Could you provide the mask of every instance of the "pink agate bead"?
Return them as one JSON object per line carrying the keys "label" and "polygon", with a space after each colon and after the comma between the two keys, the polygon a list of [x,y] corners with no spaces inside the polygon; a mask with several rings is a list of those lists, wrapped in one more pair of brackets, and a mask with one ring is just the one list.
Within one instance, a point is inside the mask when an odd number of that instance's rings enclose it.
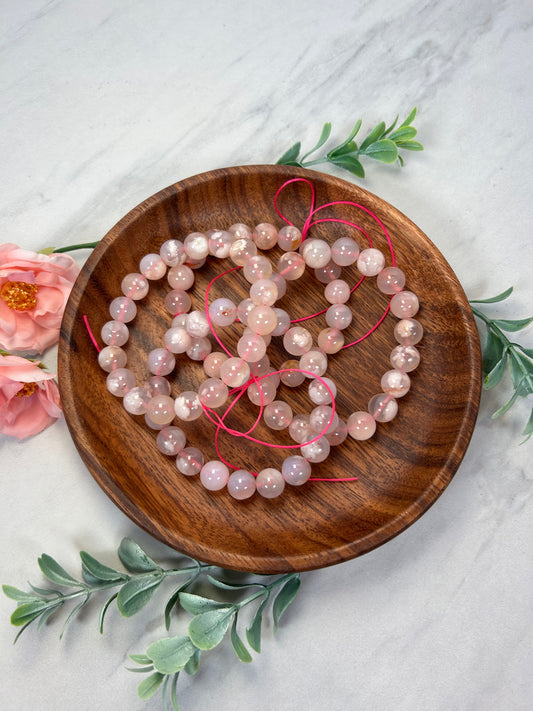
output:
{"label": "pink agate bead", "polygon": [[250,376],[250,368],[246,361],[240,358],[230,357],[223,361],[220,367],[220,378],[226,385],[232,388],[241,386],[249,380]]}
{"label": "pink agate bead", "polygon": [[247,395],[250,401],[255,405],[259,407],[268,405],[275,400],[277,392],[277,387],[275,381],[269,378],[265,378],[261,380],[250,384],[247,389]]}
{"label": "pink agate bead", "polygon": [[[280,373],[280,380],[285,386],[293,388],[301,385],[305,380],[307,376],[299,371],[299,362],[295,360],[288,360],[282,364],[280,370],[287,370],[290,372],[284,372]],[[296,369],[294,370],[288,370],[290,369]]]}
{"label": "pink agate bead", "polygon": [[172,327],[165,332],[164,340],[165,346],[170,352],[177,354],[184,353],[192,346],[192,338],[185,328],[181,327]]}
{"label": "pink agate bead", "polygon": [[267,374],[270,370],[270,359],[266,355],[257,361],[249,363],[251,376],[260,377]]}
{"label": "pink agate bead", "polygon": [[278,289],[276,284],[270,279],[259,279],[253,283],[250,289],[250,297],[254,304],[257,305],[273,306],[278,298]]}
{"label": "pink agate bead", "polygon": [[192,338],[191,346],[187,349],[186,353],[188,357],[192,360],[197,361],[203,361],[211,351],[212,347],[211,343],[208,338],[204,337]]}
{"label": "pink agate bead", "polygon": [[186,259],[186,255],[183,244],[180,240],[173,239],[169,239],[161,245],[159,253],[161,258],[166,265],[170,267],[174,267],[183,263]]}
{"label": "pink agate bead", "polygon": [[407,374],[399,370],[394,369],[386,372],[381,379],[381,385],[383,392],[395,398],[403,397],[410,390],[410,379]]}
{"label": "pink agate bead", "polygon": [[410,372],[416,369],[420,362],[420,355],[418,350],[413,346],[403,346],[399,345],[393,349],[390,356],[390,361],[395,369],[405,372]]}
{"label": "pink agate bead", "polygon": [[309,462],[314,463],[319,463],[325,461],[329,455],[330,451],[330,445],[326,438],[323,436],[313,442],[303,444],[300,448],[301,455]]}
{"label": "pink agate bead", "polygon": [[113,299],[109,307],[109,312],[112,318],[113,319],[125,323],[132,321],[135,317],[137,313],[137,307],[133,300],[128,297],[123,296]]}
{"label": "pink agate bead", "polygon": [[122,401],[125,410],[131,414],[136,415],[142,415],[146,413],[147,405],[151,398],[151,397],[145,388],[138,387],[134,387],[125,395]]}
{"label": "pink agate bead", "polygon": [[416,345],[423,338],[423,328],[419,321],[412,319],[401,319],[396,325],[394,329],[394,335],[396,339],[401,345],[412,346]]}
{"label": "pink agate bead", "polygon": [[342,267],[354,264],[358,257],[360,252],[358,244],[351,237],[341,237],[334,242],[331,249],[332,259],[336,264]]}
{"label": "pink agate bead", "polygon": [[335,398],[337,391],[335,383],[329,378],[324,377],[320,380],[316,379],[312,379],[308,387],[308,392],[310,400],[317,405],[329,405],[332,401],[331,395],[326,386],[327,385]]}
{"label": "pink agate bead", "polygon": [[269,259],[268,259],[262,255],[258,255],[247,258],[243,268],[243,274],[246,280],[252,284],[256,281],[270,278],[272,271],[272,265]]}
{"label": "pink agate bead", "polygon": [[262,336],[271,334],[277,325],[277,317],[275,311],[269,306],[254,306],[248,314],[247,326],[252,332]]}
{"label": "pink agate bead", "polygon": [[211,331],[208,319],[204,311],[197,310],[189,312],[186,323],[186,331],[194,338],[205,338]]}
{"label": "pink agate bead", "polygon": [[149,282],[143,275],[136,273],[131,273],[122,278],[121,287],[122,292],[125,296],[134,300],[139,300],[143,298],[148,294],[149,288]]}
{"label": "pink agate bead", "polygon": [[298,455],[288,456],[284,461],[283,460],[281,473],[286,483],[295,486],[301,485],[307,482],[311,474],[311,466],[307,460],[303,457]]}
{"label": "pink agate bead", "polygon": [[312,439],[315,434],[312,429],[309,420],[309,416],[301,414],[294,416],[289,426],[289,433],[294,442],[300,444],[306,442],[310,439]]}
{"label": "pink agate bead", "polygon": [[285,485],[285,481],[280,471],[272,468],[266,468],[259,472],[256,478],[256,487],[259,494],[264,497],[270,499],[275,498],[283,492]]}
{"label": "pink agate bead", "polygon": [[159,451],[168,456],[176,456],[185,447],[186,439],[184,432],[178,427],[173,426],[169,427],[164,427],[158,434],[156,440],[156,444]]}
{"label": "pink agate bead", "polygon": [[273,309],[276,315],[277,319],[277,324],[275,328],[270,335],[274,336],[281,336],[285,334],[290,327],[291,322],[289,314],[285,310],[280,308],[274,307]]}
{"label": "pink agate bead", "polygon": [[375,433],[376,427],[376,422],[372,416],[367,412],[361,410],[350,415],[347,421],[347,427],[349,435],[356,440],[365,440],[370,438]]}
{"label": "pink agate bead", "polygon": [[384,268],[378,275],[376,283],[379,290],[383,293],[389,295],[399,293],[404,288],[406,279],[403,271],[396,267],[392,266]]}
{"label": "pink agate bead", "polygon": [[228,232],[232,235],[234,241],[241,239],[250,239],[252,234],[251,228],[247,225],[243,223],[236,223],[228,228]]}
{"label": "pink agate bead", "polygon": [[231,245],[234,240],[234,236],[228,231],[214,230],[209,232],[208,237],[208,245],[209,253],[217,258],[222,259],[229,257]]}
{"label": "pink agate bead", "polygon": [[256,481],[254,476],[248,470],[244,470],[237,470],[230,474],[227,484],[228,493],[236,500],[244,500],[249,498],[256,492]]}
{"label": "pink agate bead", "polygon": [[123,368],[118,368],[109,372],[109,373],[106,379],[106,387],[110,393],[117,397],[124,397],[130,389],[131,390],[135,385],[135,376],[129,369]]}
{"label": "pink agate bead", "polygon": [[104,371],[109,372],[119,368],[124,368],[127,362],[127,354],[122,348],[115,346],[106,346],[98,353],[98,362],[100,366]]}
{"label": "pink agate bead", "polygon": [[278,241],[278,245],[284,252],[293,252],[298,249],[302,241],[302,233],[298,228],[292,225],[286,225],[279,230]]}
{"label": "pink agate bead", "polygon": [[198,232],[193,232],[186,236],[183,242],[185,251],[188,257],[192,260],[201,260],[206,258],[209,253],[208,239],[205,234]]}
{"label": "pink agate bead", "polygon": [[120,321],[113,320],[105,323],[101,330],[102,341],[108,345],[118,346],[119,347],[127,343],[129,336],[129,330],[127,326]]}
{"label": "pink agate bead", "polygon": [[[307,371],[306,377],[321,376],[326,372],[328,363],[327,355],[321,351],[317,350],[311,350],[301,356],[299,362],[299,368],[304,371]],[[313,375],[308,375],[307,373],[311,373]]]}
{"label": "pink agate bead", "polygon": [[214,351],[206,356],[203,362],[204,371],[209,377],[220,378],[221,366],[228,358],[226,354],[218,351]]}
{"label": "pink agate bead", "polygon": [[194,285],[195,277],[194,271],[188,266],[184,264],[180,264],[170,269],[167,275],[167,280],[169,284],[173,289],[188,290]]}
{"label": "pink agate bead", "polygon": [[376,276],[383,269],[385,262],[384,256],[379,250],[372,248],[368,248],[361,252],[357,261],[357,267],[361,274],[365,276]]}
{"label": "pink agate bead", "polygon": [[290,354],[300,356],[307,352],[311,349],[313,341],[311,333],[306,328],[299,326],[293,326],[283,335],[283,344],[286,351]]}
{"label": "pink agate bead", "polygon": [[188,293],[181,289],[175,289],[169,292],[168,292],[164,300],[165,307],[169,313],[170,313],[174,316],[180,314],[188,312],[191,306],[191,299]]}
{"label": "pink agate bead", "polygon": [[200,417],[203,413],[203,409],[196,392],[192,391],[184,391],[177,396],[174,402],[174,408],[176,416],[183,421],[193,421]]}
{"label": "pink agate bead", "polygon": [[204,457],[202,453],[198,448],[192,447],[185,447],[178,455],[176,459],[176,465],[179,471],[186,476],[193,476],[199,473],[204,463]]}
{"label": "pink agate bead", "polygon": [[248,335],[243,335],[239,340],[237,344],[237,351],[239,356],[248,363],[252,363],[261,360],[265,355],[267,346],[265,340],[258,334],[250,334]]}
{"label": "pink agate bead", "polygon": [[245,238],[241,238],[234,241],[231,246],[229,255],[232,262],[238,266],[244,266],[247,260],[257,254],[257,246],[251,239]]}
{"label": "pink agate bead", "polygon": [[188,314],[186,313],[179,313],[181,314],[176,314],[173,318],[171,324],[172,327],[177,327],[185,329],[187,322]]}
{"label": "pink agate bead", "polygon": [[293,416],[292,409],[286,402],[279,400],[275,400],[265,407],[263,414],[264,421],[269,428],[277,431],[285,429],[289,426]]}
{"label": "pink agate bead", "polygon": [[338,446],[343,443],[346,439],[348,435],[348,431],[346,423],[339,418],[337,426],[333,430],[330,428],[324,435],[331,446]]}
{"label": "pink agate bead", "polygon": [[337,427],[339,423],[339,418],[336,412],[333,414],[333,408],[329,405],[319,405],[311,411],[309,417],[309,423],[314,433],[317,434],[322,432],[326,433],[330,431],[334,431]]}
{"label": "pink agate bead", "polygon": [[340,276],[342,272],[342,268],[330,260],[324,267],[316,268],[314,270],[314,274],[316,278],[320,283],[327,284],[332,281],[337,280]]}
{"label": "pink agate bead", "polygon": [[247,325],[248,315],[249,313],[254,307],[256,305],[251,298],[248,298],[243,300],[238,304],[237,309],[237,317],[239,321],[245,325]]}
{"label": "pink agate bead", "polygon": [[200,471],[200,479],[203,486],[210,491],[219,491],[225,487],[229,478],[229,469],[223,462],[216,460],[211,460],[203,465]]}
{"label": "pink agate bead", "polygon": [[384,393],[380,393],[371,398],[368,404],[368,411],[377,422],[388,422],[395,418],[398,411],[398,405],[395,399],[389,395]]}
{"label": "pink agate bead", "polygon": [[346,303],[350,297],[350,288],[346,280],[336,279],[327,284],[324,290],[324,294],[327,301],[331,304],[337,304]]}
{"label": "pink agate bead", "polygon": [[158,376],[154,375],[149,378],[144,385],[145,388],[152,398],[157,395],[171,395],[171,387],[169,382],[166,378],[162,376]]}
{"label": "pink agate bead", "polygon": [[287,288],[286,279],[278,273],[276,272],[270,276],[269,280],[273,282],[276,285],[278,294],[277,299],[281,299],[285,295]]}
{"label": "pink agate bead", "polygon": [[150,280],[157,280],[164,276],[167,266],[159,254],[151,253],[142,257],[139,264],[139,270],[143,276]]}
{"label": "pink agate bead", "polygon": [[327,309],[325,317],[327,325],[331,328],[335,328],[339,330],[344,330],[352,323],[352,313],[350,309],[346,304],[341,303],[339,304],[334,304]]}
{"label": "pink agate bead", "polygon": [[393,314],[399,318],[404,319],[413,317],[419,311],[419,301],[417,296],[411,291],[402,291],[392,297],[390,304],[390,309]]}
{"label": "pink agate bead", "polygon": [[278,261],[277,268],[278,273],[286,280],[290,281],[299,279],[303,274],[305,270],[305,261],[302,255],[296,252],[287,252],[281,256]]}
{"label": "pink agate bead", "polygon": [[158,348],[151,351],[148,355],[147,362],[148,370],[155,375],[167,375],[172,372],[175,366],[176,362],[174,355],[165,348]]}
{"label": "pink agate bead", "polygon": [[325,240],[318,239],[305,239],[302,243],[300,250],[307,266],[314,269],[325,267],[331,259],[331,249]]}
{"label": "pink agate bead", "polygon": [[217,408],[223,405],[226,401],[229,395],[228,386],[218,378],[209,378],[201,384],[198,390],[198,398],[201,404],[210,408]]}
{"label": "pink agate bead", "polygon": [[278,240],[278,232],[275,226],[269,223],[260,223],[255,228],[252,234],[252,239],[260,250],[267,250],[273,248],[276,244]]}
{"label": "pink agate bead", "polygon": [[157,425],[168,425],[174,418],[174,401],[170,396],[162,395],[157,395],[151,398],[146,407],[146,413],[145,413],[150,420]]}
{"label": "pink agate bead", "polygon": [[317,338],[317,343],[319,347],[324,353],[329,354],[337,353],[344,345],[344,337],[341,331],[336,328],[326,328],[320,332]]}

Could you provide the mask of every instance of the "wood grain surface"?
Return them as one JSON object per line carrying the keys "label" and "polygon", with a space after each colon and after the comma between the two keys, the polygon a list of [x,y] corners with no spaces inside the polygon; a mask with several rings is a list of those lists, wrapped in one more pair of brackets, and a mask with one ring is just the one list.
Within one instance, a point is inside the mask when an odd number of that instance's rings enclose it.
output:
{"label": "wood grain surface", "polygon": [[[71,293],[63,322],[59,353],[59,381],[66,420],[82,459],[103,490],[134,522],[165,543],[195,558],[231,569],[264,573],[314,569],[344,561],[369,551],[403,531],[431,506],[450,482],[463,457],[475,425],[481,388],[480,350],[477,331],[465,294],[449,265],[428,238],[403,213],[359,187],[328,175],[285,166],[245,166],[211,171],[170,186],[144,201],[113,227],[90,256]],[[272,202],[277,189],[291,177],[305,177],[314,184],[318,205],[341,200],[356,202],[375,212],[391,232],[399,266],[406,272],[407,286],[419,296],[421,307],[418,317],[424,328],[420,367],[412,373],[412,390],[399,401],[399,414],[391,423],[379,424],[375,437],[363,443],[348,438],[322,465],[313,465],[313,476],[359,476],[357,483],[312,483],[286,488],[281,497],[269,501],[256,494],[244,503],[233,500],[226,491],[207,493],[197,478],[180,475],[173,460],[157,452],[154,432],[139,418],[124,412],[120,400],[110,395],[82,319],[85,314],[98,340],[111,300],[118,295],[124,274],[137,271],[140,257],[158,251],[162,241],[213,228],[226,229],[235,222],[281,224]],[[337,411],[344,420],[355,410],[366,409],[369,398],[380,391],[380,377],[388,368],[396,318],[389,315],[376,333],[358,345],[330,357],[327,375],[338,384]],[[149,295],[139,305],[127,345],[128,363],[141,385],[147,377],[146,353],[161,344],[170,320],[162,302],[169,288],[164,278],[152,284]],[[267,465],[279,468],[288,451],[270,449],[222,434],[220,440],[222,454],[237,467],[258,471]],[[377,291],[374,279],[367,279],[350,299],[354,319],[345,336],[353,341],[377,320],[388,299]],[[308,274],[290,286],[279,304],[295,318],[324,309],[323,286]],[[295,224],[301,227],[309,211],[310,191],[304,183],[295,183],[283,192],[278,207]],[[190,446],[199,446],[207,460],[216,458],[213,426],[204,419],[182,425]],[[205,377],[201,365],[179,355],[176,372],[171,376],[173,393],[196,388]],[[386,242],[373,221],[360,209],[339,205],[323,214],[353,220],[369,232],[376,246],[386,252]],[[201,308],[207,282],[231,264],[211,258],[197,273],[192,295],[193,307]],[[249,287],[240,273],[218,280],[211,296],[247,297]],[[281,386],[278,396],[290,403],[295,413],[309,412],[313,408],[303,387],[293,390]],[[249,426],[257,411],[245,397],[227,422],[238,430]],[[364,247],[364,241],[346,226],[330,223],[316,227],[311,234],[332,241],[349,233]],[[286,432],[274,433],[261,424],[256,431],[258,438],[293,444]],[[273,339],[269,352],[274,367],[289,358],[279,345],[282,339]],[[233,350],[239,328],[235,325],[223,331],[224,342]],[[306,323],[315,337],[325,325],[323,316]],[[344,269],[343,278],[354,280],[356,269]],[[277,248],[269,253],[274,261],[279,255]]]}

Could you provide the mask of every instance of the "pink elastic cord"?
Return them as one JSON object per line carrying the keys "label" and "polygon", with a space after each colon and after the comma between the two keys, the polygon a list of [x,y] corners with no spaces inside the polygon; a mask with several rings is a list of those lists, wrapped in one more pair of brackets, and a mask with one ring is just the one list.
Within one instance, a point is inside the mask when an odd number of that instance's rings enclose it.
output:
{"label": "pink elastic cord", "polygon": [[83,315],[83,321],[89,336],[92,342],[98,353],[100,353],[101,349],[97,342],[91,329],[89,325],[88,318],[86,315]]}

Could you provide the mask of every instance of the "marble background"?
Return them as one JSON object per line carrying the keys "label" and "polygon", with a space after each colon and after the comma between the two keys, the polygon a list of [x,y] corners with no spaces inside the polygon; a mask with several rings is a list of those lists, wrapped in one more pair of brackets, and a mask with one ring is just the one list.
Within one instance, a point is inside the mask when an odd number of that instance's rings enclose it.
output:
{"label": "marble background", "polygon": [[[531,195],[533,6],[529,0],[437,0],[268,1],[92,0],[1,0],[1,192],[0,203],[1,238],[32,249],[97,240],[127,211],[163,186],[200,172],[229,165],[273,162],[297,138],[311,146],[325,120],[333,121],[333,137],[342,139],[359,116],[366,126],[419,106],[416,124],[426,152],[407,155],[404,169],[368,163],[364,186],[404,212],[431,238],[452,266],[470,298],[489,296],[515,285],[513,299],[492,308],[493,313],[518,318],[532,314],[533,212]],[[302,590],[276,637],[266,628],[263,652],[251,665],[240,664],[227,647],[211,654],[196,678],[180,680],[180,700],[185,711],[217,705],[217,709],[368,709],[372,711],[524,711],[533,707],[532,442],[519,446],[532,403],[522,402],[497,423],[490,415],[510,394],[510,384],[485,394],[470,448],[451,486],[422,519],[397,538],[362,558],[303,576]],[[120,538],[131,534],[155,556],[167,555],[163,547],[140,531],[113,506],[86,471],[62,421],[25,443],[0,437],[1,581],[25,588],[27,580],[40,584],[36,558],[46,551],[77,573],[79,549],[87,549],[111,565]],[[13,603],[0,596],[1,708],[11,711],[111,708],[152,711],[162,708],[159,697],[143,703],[135,694],[140,677],[125,671],[128,653],[140,652],[163,631],[156,603],[141,619],[122,620],[110,613],[106,635],[99,635],[93,606],[58,641],[60,623],[27,630],[14,648],[9,618]],[[519,336],[532,347],[531,328]],[[55,370],[54,349],[44,359]]]}

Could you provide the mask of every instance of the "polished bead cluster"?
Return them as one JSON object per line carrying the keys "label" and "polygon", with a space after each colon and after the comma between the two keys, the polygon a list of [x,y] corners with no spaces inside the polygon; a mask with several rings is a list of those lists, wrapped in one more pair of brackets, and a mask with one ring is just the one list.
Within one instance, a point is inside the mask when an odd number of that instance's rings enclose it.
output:
{"label": "polished bead cluster", "polygon": [[[398,400],[410,390],[410,373],[421,361],[416,345],[424,335],[421,324],[413,318],[420,307],[415,293],[405,290],[405,275],[397,266],[385,266],[384,254],[373,246],[362,250],[350,236],[338,239],[331,245],[319,238],[303,239],[300,230],[291,224],[279,229],[265,222],[252,229],[240,222],[227,229],[191,233],[182,240],[169,239],[162,244],[158,253],[148,254],[141,258],[138,273],[127,274],[121,282],[122,295],[112,301],[109,308],[111,319],[102,327],[101,336],[106,345],[97,356],[100,366],[107,373],[108,392],[122,399],[125,410],[134,415],[144,415],[148,425],[158,432],[156,443],[161,452],[176,459],[177,470],[186,476],[198,475],[203,486],[212,492],[226,488],[233,498],[243,500],[257,492],[266,499],[280,496],[286,484],[300,486],[311,478],[311,465],[327,460],[331,447],[341,444],[349,435],[356,440],[366,440],[374,434],[377,422],[388,422],[398,414]],[[352,322],[352,311],[348,305],[353,290],[341,276],[342,268],[355,264],[362,277],[375,277],[378,290],[391,297],[389,309],[399,319],[393,331],[398,344],[390,355],[392,368],[381,377],[381,391],[370,399],[367,410],[352,412],[344,423],[335,410],[336,385],[327,375],[328,357],[347,347],[343,333]],[[199,448],[187,445],[185,433],[173,420],[191,422],[205,415],[218,429],[233,433],[215,411],[245,393],[251,404],[260,408],[259,416],[273,432],[287,429],[299,452],[286,457],[280,469],[267,468],[256,473],[232,467],[219,459],[206,462]],[[127,355],[123,347],[129,338],[128,324],[137,316],[137,302],[148,294],[150,282],[166,276],[170,289],[165,298],[165,306],[172,319],[162,346],[151,351],[146,358],[150,376],[143,386],[137,386],[134,374],[126,367]],[[206,303],[206,310],[193,309],[189,291],[195,283],[195,271],[210,257],[230,260],[250,284],[249,297],[236,304],[225,296]],[[316,277],[324,286],[326,327],[319,333],[316,345],[308,328],[292,322],[288,312],[274,305],[286,293],[287,283],[299,279],[307,268],[313,269]],[[195,391],[184,391],[172,398],[169,379],[180,353],[202,363],[206,378]],[[316,406],[309,414],[294,414],[289,403],[276,398],[279,384],[295,389],[308,381],[309,400]],[[237,322],[243,327],[234,355],[229,352],[215,333],[214,327],[223,328]],[[280,338],[289,357],[276,372],[271,366],[267,351],[271,337]],[[271,260],[259,253],[277,245],[283,251],[274,270]],[[211,334],[222,346],[222,351],[212,351]]]}

